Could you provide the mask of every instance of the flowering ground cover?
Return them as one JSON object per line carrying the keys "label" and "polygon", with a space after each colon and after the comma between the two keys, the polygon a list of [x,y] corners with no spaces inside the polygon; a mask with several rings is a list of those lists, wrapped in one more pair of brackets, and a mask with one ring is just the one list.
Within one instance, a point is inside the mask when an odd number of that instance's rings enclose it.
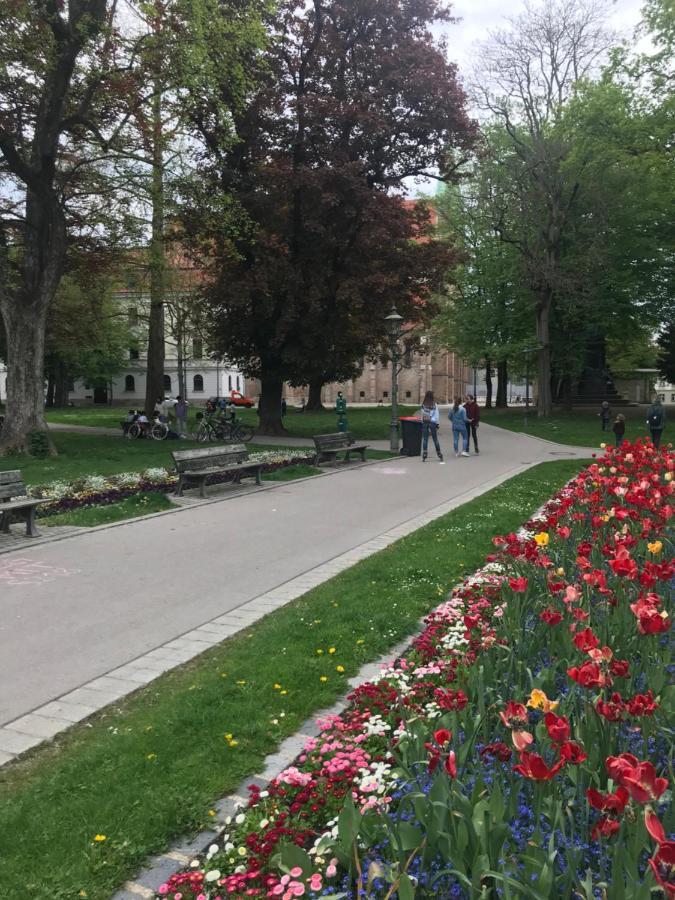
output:
{"label": "flowering ground cover", "polygon": [[248,897],[400,898],[603,898],[637,900],[659,894],[675,898],[675,848],[672,804],[672,650],[670,608],[675,580],[672,534],[675,453],[639,443],[611,451],[576,477],[518,532],[494,538],[494,549],[483,568],[469,577],[426,620],[426,628],[403,657],[382,671],[380,678],[354,691],[348,711],[324,722],[320,736],[308,740],[300,758],[263,790],[251,786],[249,799],[205,856],[161,886],[158,896],[175,900],[221,900]]}
{"label": "flowering ground cover", "polygon": [[[38,508],[38,517],[54,516],[69,511],[115,503],[141,493],[172,493],[179,478],[174,471],[163,467],[152,467],[139,472],[127,472],[110,475],[88,475],[71,482],[59,481],[33,485],[29,489],[29,496],[50,501]],[[312,462],[315,454],[303,449],[252,451],[257,459],[264,462],[264,474],[272,473],[283,468]],[[224,475],[211,477],[209,484],[231,481],[233,476]]]}
{"label": "flowering ground cover", "polygon": [[490,549],[494,533],[512,531],[580,469],[580,461],[566,460],[538,465],[455,510],[346,571],[187,664],[172,671],[13,764],[0,769],[0,895],[3,900],[108,900],[120,884],[134,875],[150,854],[165,850],[180,836],[213,824],[212,805],[216,799],[238,788],[242,780],[263,768],[263,759],[315,711],[327,707],[346,692],[347,681],[364,663],[381,657],[388,649],[416,631],[419,618],[434,608],[451,585],[476,568]]}

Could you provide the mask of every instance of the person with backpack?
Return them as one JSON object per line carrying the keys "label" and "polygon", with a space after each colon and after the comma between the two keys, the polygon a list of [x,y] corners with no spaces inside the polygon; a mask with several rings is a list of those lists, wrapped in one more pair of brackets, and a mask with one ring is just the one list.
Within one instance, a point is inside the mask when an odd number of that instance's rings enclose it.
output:
{"label": "person with backpack", "polygon": [[422,458],[422,462],[426,461],[428,448],[429,434],[431,433],[432,438],[440,464],[444,461],[438,437],[439,421],[439,413],[437,405],[434,400],[433,391],[427,391],[425,395],[421,409],[421,416],[423,433]]}
{"label": "person with backpack", "polygon": [[[464,408],[461,404],[461,398],[456,397],[453,405],[448,414],[448,418],[452,424],[453,442],[455,457],[463,456],[468,457],[469,438],[468,434],[467,425],[468,418]],[[458,447],[460,436],[463,441],[463,450],[460,455]]]}
{"label": "person with backpack", "polygon": [[647,414],[646,424],[648,425],[650,431],[653,444],[655,448],[659,448],[662,434],[665,427],[666,421],[665,410],[660,400],[657,397],[652,404]]}
{"label": "person with backpack", "polygon": [[477,439],[477,429],[479,425],[480,417],[480,412],[478,404],[474,396],[470,394],[468,394],[464,406],[467,416],[467,421],[469,437],[472,437],[476,456],[479,455],[479,451]]}

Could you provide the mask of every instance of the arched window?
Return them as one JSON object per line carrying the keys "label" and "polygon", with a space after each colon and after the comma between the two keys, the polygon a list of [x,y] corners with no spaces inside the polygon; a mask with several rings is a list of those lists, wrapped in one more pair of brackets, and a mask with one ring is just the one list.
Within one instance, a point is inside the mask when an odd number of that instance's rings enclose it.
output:
{"label": "arched window", "polygon": [[228,390],[231,391],[232,389],[232,376],[230,375],[228,375]]}
{"label": "arched window", "polygon": [[236,388],[238,392],[240,389],[240,377],[238,376],[236,376]]}
{"label": "arched window", "polygon": [[195,374],[193,378],[193,392],[198,393],[204,391],[204,382],[202,374]]}
{"label": "arched window", "polygon": [[125,392],[135,392],[135,379],[133,375],[126,375],[125,378],[125,389],[124,387]]}
{"label": "arched window", "polygon": [[172,388],[171,376],[165,374],[163,377],[163,385],[165,391],[170,393]]}

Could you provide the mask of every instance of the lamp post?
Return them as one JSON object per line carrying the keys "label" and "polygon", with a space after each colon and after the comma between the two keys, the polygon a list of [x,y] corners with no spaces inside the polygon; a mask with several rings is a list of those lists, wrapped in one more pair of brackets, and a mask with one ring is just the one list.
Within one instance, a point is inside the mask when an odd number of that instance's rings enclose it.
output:
{"label": "lamp post", "polygon": [[526,361],[526,380],[525,411],[525,416],[524,420],[525,426],[527,429],[530,400],[530,365],[531,355],[537,348],[529,347],[524,350]]}
{"label": "lamp post", "polygon": [[403,317],[398,314],[397,309],[393,305],[391,312],[385,319],[385,325],[390,345],[392,368],[391,407],[390,448],[392,452],[398,452],[399,448],[398,419],[397,401],[398,397],[397,369],[398,361],[398,343],[400,336]]}

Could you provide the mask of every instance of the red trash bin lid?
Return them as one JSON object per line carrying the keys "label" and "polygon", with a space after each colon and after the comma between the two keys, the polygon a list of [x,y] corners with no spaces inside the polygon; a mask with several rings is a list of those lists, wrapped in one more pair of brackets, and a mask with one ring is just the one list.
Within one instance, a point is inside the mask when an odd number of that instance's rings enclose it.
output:
{"label": "red trash bin lid", "polygon": [[404,422],[402,421],[421,422],[421,421],[418,417],[414,416],[405,416],[403,417],[399,417],[399,421]]}

